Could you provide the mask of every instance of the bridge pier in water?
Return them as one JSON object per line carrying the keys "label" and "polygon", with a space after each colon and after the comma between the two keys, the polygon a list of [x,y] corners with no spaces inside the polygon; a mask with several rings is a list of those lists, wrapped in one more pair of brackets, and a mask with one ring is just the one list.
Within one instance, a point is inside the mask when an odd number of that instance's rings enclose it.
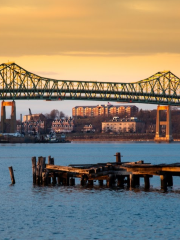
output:
{"label": "bridge pier in water", "polygon": [[11,112],[10,127],[10,131],[11,133],[15,133],[16,131],[16,106],[15,101],[9,102],[2,101],[1,106],[1,129],[2,133],[6,133],[7,129],[6,128],[7,120],[9,119],[6,119],[6,111],[5,107],[7,106],[11,106]]}
{"label": "bridge pier in water", "polygon": [[[171,113],[170,106],[158,106],[157,109],[156,126],[156,130],[155,139],[154,137],[155,142],[171,142],[173,141],[172,134],[172,130],[171,117]],[[161,121],[160,116],[160,111],[164,111],[165,109],[166,113],[166,121]],[[162,126],[165,125],[166,127],[166,134],[164,138],[162,135],[161,130],[161,126]]]}

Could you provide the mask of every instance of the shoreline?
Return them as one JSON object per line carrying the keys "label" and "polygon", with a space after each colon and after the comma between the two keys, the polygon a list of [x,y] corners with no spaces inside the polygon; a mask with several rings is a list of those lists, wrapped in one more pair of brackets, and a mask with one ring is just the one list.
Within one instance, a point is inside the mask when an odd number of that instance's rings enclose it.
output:
{"label": "shoreline", "polygon": [[[156,142],[152,139],[71,139],[71,142],[149,142],[153,143]],[[180,139],[173,139],[175,140],[171,143],[176,142],[180,142]],[[161,143],[165,143],[167,142],[163,142]]]}

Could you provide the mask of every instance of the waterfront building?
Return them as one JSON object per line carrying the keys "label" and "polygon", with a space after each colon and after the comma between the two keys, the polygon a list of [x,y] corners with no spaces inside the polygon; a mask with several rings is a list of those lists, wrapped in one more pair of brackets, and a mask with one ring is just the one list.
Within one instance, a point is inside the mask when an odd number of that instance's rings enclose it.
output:
{"label": "waterfront building", "polygon": [[52,120],[52,125],[51,129],[55,132],[57,133],[64,132],[72,132],[74,129],[74,119],[70,117],[69,118],[65,118],[57,119],[53,121]]}
{"label": "waterfront building", "polygon": [[46,117],[42,114],[29,114],[31,115],[27,115],[23,116],[23,121],[17,125],[17,132],[35,133],[45,133],[46,131]]}
{"label": "waterfront building", "polygon": [[91,125],[93,124],[88,124],[90,125],[84,125],[84,127],[80,130],[85,133],[92,132],[92,133],[96,131],[95,130],[93,126]]}
{"label": "waterfront building", "polygon": [[100,116],[105,115],[103,116],[116,115],[124,115],[124,113],[127,117],[131,117],[134,116],[138,113],[139,109],[134,105],[114,105],[109,104],[105,105],[89,106],[77,106],[72,109],[72,116],[75,117],[93,117]]}
{"label": "waterfront building", "polygon": [[124,132],[135,133],[144,133],[145,131],[145,123],[139,120],[135,117],[125,118],[114,117],[111,121],[106,122],[102,122],[102,132],[109,132],[120,133]]}

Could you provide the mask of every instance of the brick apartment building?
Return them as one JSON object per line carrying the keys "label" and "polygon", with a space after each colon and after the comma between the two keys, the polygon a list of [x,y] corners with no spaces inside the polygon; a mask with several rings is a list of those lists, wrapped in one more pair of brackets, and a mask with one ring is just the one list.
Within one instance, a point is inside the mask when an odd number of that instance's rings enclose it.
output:
{"label": "brick apartment building", "polygon": [[126,114],[127,117],[131,117],[136,115],[137,112],[138,114],[139,108],[133,105],[109,105],[109,104],[107,105],[88,106],[77,106],[72,109],[72,116],[75,117],[79,116],[84,117],[89,117],[107,115],[105,116],[111,115],[115,116],[116,115]]}

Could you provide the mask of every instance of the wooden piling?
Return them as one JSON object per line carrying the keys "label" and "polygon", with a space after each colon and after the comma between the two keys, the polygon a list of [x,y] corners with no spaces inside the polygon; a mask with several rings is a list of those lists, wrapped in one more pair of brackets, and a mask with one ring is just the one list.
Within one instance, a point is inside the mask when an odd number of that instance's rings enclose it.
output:
{"label": "wooden piling", "polygon": [[120,152],[117,152],[115,156],[116,156],[116,162],[121,162],[121,156]]}
{"label": "wooden piling", "polygon": [[46,157],[42,157],[41,160],[42,171],[43,173],[46,165],[45,163],[46,161]]}
{"label": "wooden piling", "polygon": [[119,187],[123,187],[124,185],[124,176],[118,176],[117,179],[117,186]]}
{"label": "wooden piling", "polygon": [[125,177],[128,179],[125,181],[127,183],[127,187],[130,187],[130,176],[129,175]]}
{"label": "wooden piling", "polygon": [[134,175],[134,180],[135,186],[140,186],[140,177],[138,175]]}
{"label": "wooden piling", "polygon": [[130,187],[133,188],[135,187],[135,178],[133,174],[130,174],[129,179],[130,183]]}
{"label": "wooden piling", "polygon": [[66,186],[70,186],[69,185],[70,179],[69,181],[70,178],[69,173],[64,173],[62,179],[62,184]]}
{"label": "wooden piling", "polygon": [[48,156],[48,164],[54,165],[54,158],[51,158],[51,156]]}
{"label": "wooden piling", "polygon": [[48,164],[51,164],[51,156],[48,156]]}
{"label": "wooden piling", "polygon": [[39,183],[42,183],[42,179],[43,165],[43,161],[44,159],[41,155],[39,158],[38,156],[38,160],[39,172]]}
{"label": "wooden piling", "polygon": [[150,184],[149,175],[144,175],[144,183],[145,189],[149,189],[150,188]]}
{"label": "wooden piling", "polygon": [[37,165],[36,168],[36,184],[40,184],[40,170],[41,166],[39,165]]}
{"label": "wooden piling", "polygon": [[139,176],[134,174],[130,174],[129,178],[131,179],[129,179],[130,183],[130,187],[134,188],[135,186],[139,186],[140,184],[140,180]]}
{"label": "wooden piling", "polygon": [[88,184],[89,186],[93,186],[93,182],[94,184],[93,180],[88,180]]}
{"label": "wooden piling", "polygon": [[10,165],[9,170],[12,184],[15,184],[15,180],[14,176],[13,167],[11,166]]}
{"label": "wooden piling", "polygon": [[166,192],[167,188],[167,176],[165,175],[160,175],[161,185],[161,189],[165,190]]}
{"label": "wooden piling", "polygon": [[167,186],[173,186],[173,176],[170,174],[168,174],[167,177]]}
{"label": "wooden piling", "polygon": [[114,176],[110,174],[108,178],[107,179],[107,185],[106,183],[107,187],[113,187],[111,186],[115,183],[115,179]]}
{"label": "wooden piling", "polygon": [[32,168],[33,180],[34,185],[36,182],[36,157],[32,157]]}
{"label": "wooden piling", "polygon": [[54,185],[57,183],[56,178],[56,173],[53,173],[52,182],[53,186]]}
{"label": "wooden piling", "polygon": [[48,172],[42,172],[42,181],[43,185],[48,185]]}
{"label": "wooden piling", "polygon": [[99,186],[101,186],[102,188],[103,184],[103,180],[99,180],[98,183],[99,181]]}
{"label": "wooden piling", "polygon": [[85,186],[87,181],[87,178],[83,175],[81,178],[80,182],[81,186]]}
{"label": "wooden piling", "polygon": [[62,179],[61,174],[58,174],[57,181],[58,185],[61,185],[62,183]]}
{"label": "wooden piling", "polygon": [[70,186],[74,186],[75,184],[75,178],[70,178],[69,184]]}
{"label": "wooden piling", "polygon": [[48,184],[51,184],[51,175],[50,177],[48,173],[47,182],[48,180]]}
{"label": "wooden piling", "polygon": [[66,186],[69,186],[69,177],[67,173],[66,184]]}

